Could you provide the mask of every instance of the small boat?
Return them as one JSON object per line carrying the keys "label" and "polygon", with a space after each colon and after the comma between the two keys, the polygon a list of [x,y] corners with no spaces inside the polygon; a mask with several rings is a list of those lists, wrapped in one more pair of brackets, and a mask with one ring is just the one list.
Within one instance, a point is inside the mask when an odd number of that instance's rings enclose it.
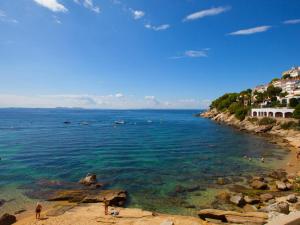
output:
{"label": "small boat", "polygon": [[121,120],[117,121],[115,121],[115,125],[116,124],[122,125],[125,124],[125,121]]}
{"label": "small boat", "polygon": [[148,123],[152,123],[152,120],[147,120]]}
{"label": "small boat", "polygon": [[89,125],[89,123],[84,121],[79,123],[82,125]]}
{"label": "small boat", "polygon": [[71,122],[69,121],[64,121],[64,124],[71,124]]}

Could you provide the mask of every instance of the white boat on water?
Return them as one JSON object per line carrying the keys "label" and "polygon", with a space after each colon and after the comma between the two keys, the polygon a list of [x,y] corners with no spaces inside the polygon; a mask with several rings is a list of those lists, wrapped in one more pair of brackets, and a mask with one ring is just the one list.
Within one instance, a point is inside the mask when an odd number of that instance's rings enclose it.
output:
{"label": "white boat on water", "polygon": [[125,124],[125,121],[123,120],[118,120],[120,121],[115,121],[115,124],[119,124],[120,125]]}

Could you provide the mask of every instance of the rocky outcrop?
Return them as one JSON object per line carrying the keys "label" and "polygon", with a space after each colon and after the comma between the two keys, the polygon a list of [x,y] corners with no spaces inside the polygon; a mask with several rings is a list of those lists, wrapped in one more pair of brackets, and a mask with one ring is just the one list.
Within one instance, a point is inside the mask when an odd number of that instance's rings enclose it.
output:
{"label": "rocky outcrop", "polygon": [[16,221],[16,217],[13,215],[11,215],[6,213],[4,214],[0,217],[0,225],[10,225],[15,223]]}
{"label": "rocky outcrop", "polygon": [[92,193],[86,190],[64,190],[62,191],[58,191],[54,193],[52,197],[47,200],[50,201],[64,201],[80,203],[92,203],[103,202],[105,198],[107,200],[108,200],[110,205],[119,206],[124,206],[126,202],[127,198],[127,192],[123,190],[105,190],[93,192]]}
{"label": "rocky outcrop", "polygon": [[79,181],[79,183],[84,185],[89,186],[97,183],[97,181],[96,174],[87,174],[86,177],[85,177]]}
{"label": "rocky outcrop", "polygon": [[268,218],[268,214],[261,212],[252,212],[242,213],[231,211],[226,211],[214,209],[203,209],[205,210],[201,210],[198,212],[198,216],[202,219],[206,220],[207,219],[212,219],[219,220],[223,222],[239,224],[255,224],[260,225],[265,224]]}
{"label": "rocky outcrop", "polygon": [[81,202],[84,203],[92,203],[103,202],[104,200],[105,199],[109,201],[109,205],[114,206],[124,206],[126,202],[127,198],[127,192],[123,190],[104,190],[97,194],[91,195],[86,196]]}
{"label": "rocky outcrop", "polygon": [[247,117],[242,121],[239,120],[233,115],[228,112],[219,112],[215,109],[210,110],[202,113],[198,116],[211,119],[219,123],[222,123],[235,127],[240,130],[244,130],[255,133],[260,134],[268,134],[276,136],[281,138],[293,147],[300,148],[300,131],[294,130],[285,130],[280,127],[281,121],[279,120],[274,124],[260,125],[256,122]]}

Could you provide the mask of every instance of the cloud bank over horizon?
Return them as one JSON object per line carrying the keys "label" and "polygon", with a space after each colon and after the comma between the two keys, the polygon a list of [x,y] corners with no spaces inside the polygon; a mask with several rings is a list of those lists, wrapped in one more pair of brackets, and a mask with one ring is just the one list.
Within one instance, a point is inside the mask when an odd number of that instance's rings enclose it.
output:
{"label": "cloud bank over horizon", "polygon": [[0,108],[20,107],[21,108],[54,108],[59,107],[74,108],[97,109],[207,109],[211,100],[184,99],[180,99],[171,101],[162,101],[154,96],[144,96],[143,98],[139,98],[131,95],[125,95],[121,93],[115,93],[117,94],[103,95],[90,95],[86,94],[80,95],[33,95],[20,95],[4,94],[0,94]]}

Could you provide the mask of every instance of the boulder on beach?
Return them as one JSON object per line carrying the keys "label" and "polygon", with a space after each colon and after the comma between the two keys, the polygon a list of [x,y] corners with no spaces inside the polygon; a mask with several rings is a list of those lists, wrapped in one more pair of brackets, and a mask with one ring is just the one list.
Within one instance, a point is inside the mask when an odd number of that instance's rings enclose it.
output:
{"label": "boulder on beach", "polygon": [[244,199],[246,203],[251,204],[256,204],[260,202],[260,199],[254,197],[246,196],[245,195]]}
{"label": "boulder on beach", "polygon": [[264,208],[260,209],[260,211],[266,212],[270,213],[268,212],[276,212],[284,214],[289,214],[290,210],[289,209],[289,204],[287,202],[281,201],[283,202],[278,202],[270,205]]}
{"label": "boulder on beach", "polygon": [[59,190],[61,191],[56,191],[49,199],[48,197],[48,201],[62,201],[77,202],[81,202],[88,194],[89,193],[85,190]]}
{"label": "boulder on beach", "polygon": [[232,211],[228,211],[213,209],[203,209],[205,210],[201,210],[198,212],[198,216],[202,219],[206,220],[207,219],[212,219],[219,220],[223,222],[239,224],[252,224],[261,225],[265,224],[268,218],[268,214],[263,212],[253,212],[241,213]]}
{"label": "boulder on beach", "polygon": [[292,189],[292,184],[291,184],[287,182],[287,183],[280,181],[276,181],[275,184],[276,184],[276,188],[281,191],[284,191]]}
{"label": "boulder on beach", "polygon": [[273,171],[269,174],[269,178],[270,177],[274,179],[281,180],[283,180],[283,181],[287,179],[287,172],[285,170],[281,169]]}
{"label": "boulder on beach", "polygon": [[6,214],[3,214],[0,218],[0,225],[10,225],[15,223],[16,221],[16,216],[5,213]]}
{"label": "boulder on beach", "polygon": [[253,180],[250,184],[250,185],[253,189],[260,190],[264,190],[268,188],[268,186],[265,182],[258,180]]}
{"label": "boulder on beach", "polygon": [[267,202],[272,199],[274,199],[274,196],[273,195],[269,193],[264,193],[266,194],[261,194],[260,196],[260,200],[263,202]]}
{"label": "boulder on beach", "polygon": [[291,203],[296,203],[298,200],[296,195],[295,194],[291,194],[287,196],[286,200]]}
{"label": "boulder on beach", "polygon": [[230,197],[230,202],[240,207],[242,207],[245,203],[244,199],[242,194],[237,194]]}

